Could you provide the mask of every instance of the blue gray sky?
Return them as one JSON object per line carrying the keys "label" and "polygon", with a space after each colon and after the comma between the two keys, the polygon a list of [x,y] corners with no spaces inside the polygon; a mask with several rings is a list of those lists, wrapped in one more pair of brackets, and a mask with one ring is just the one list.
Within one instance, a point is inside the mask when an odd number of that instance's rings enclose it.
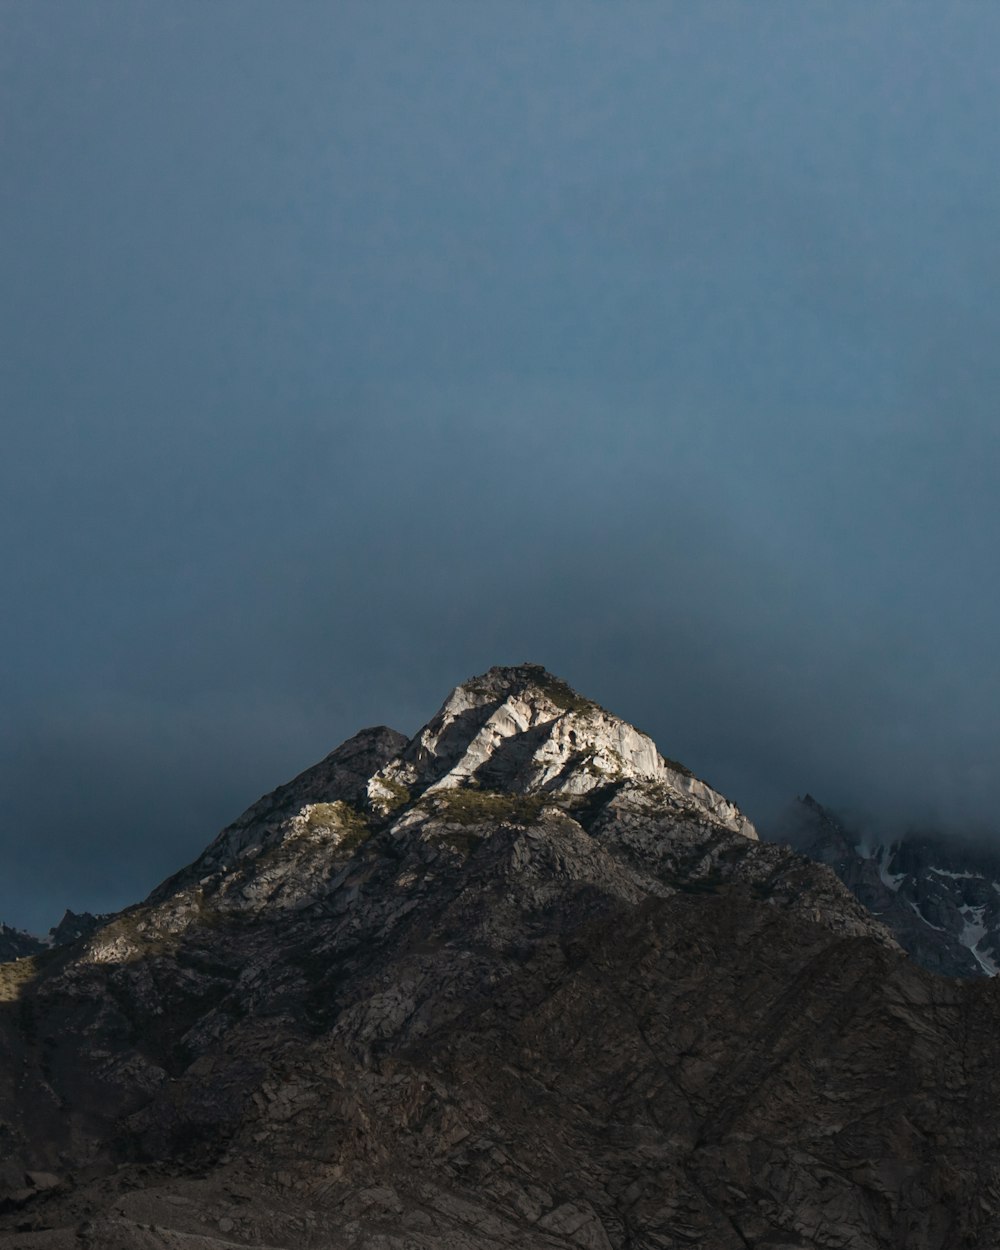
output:
{"label": "blue gray sky", "polygon": [[415,731],[456,682],[493,664],[536,660],[642,728],[762,821],[802,791],[899,829],[915,822],[1000,831],[994,811],[998,752],[1000,200],[1000,6],[978,3],[624,2],[200,0],[0,0],[1,573],[0,918],[44,929],[67,907],[108,910],[134,900],[189,858],[248,803],[368,723]]}

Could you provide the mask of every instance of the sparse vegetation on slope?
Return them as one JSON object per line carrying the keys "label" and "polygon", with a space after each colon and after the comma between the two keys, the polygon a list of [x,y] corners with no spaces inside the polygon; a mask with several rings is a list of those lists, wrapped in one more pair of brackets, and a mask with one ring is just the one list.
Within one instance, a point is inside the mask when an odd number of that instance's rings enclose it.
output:
{"label": "sparse vegetation on slope", "polygon": [[555,677],[539,666],[536,671],[532,665],[532,682],[552,703],[565,712],[583,712],[593,710],[599,710],[597,705],[590,700],[578,694],[565,682]]}
{"label": "sparse vegetation on slope", "polygon": [[382,815],[386,816],[403,808],[411,801],[410,791],[407,787],[395,779],[383,777],[378,777],[373,784],[379,792],[373,800],[381,810]]}
{"label": "sparse vegetation on slope", "polygon": [[511,794],[463,788],[436,791],[427,797],[432,804],[435,813],[454,823],[468,825],[503,821],[523,825],[532,824],[538,819],[545,801],[544,796]]}
{"label": "sparse vegetation on slope", "polygon": [[12,961],[0,964],[0,1002],[11,1002],[16,1000],[20,997],[23,987],[38,975],[38,956],[25,956]]}
{"label": "sparse vegetation on slope", "polygon": [[315,833],[326,831],[342,831],[342,836],[338,844],[338,850],[345,853],[354,850],[370,836],[371,829],[364,814],[343,800],[330,803],[319,803],[311,805],[306,820],[306,826],[309,831]]}

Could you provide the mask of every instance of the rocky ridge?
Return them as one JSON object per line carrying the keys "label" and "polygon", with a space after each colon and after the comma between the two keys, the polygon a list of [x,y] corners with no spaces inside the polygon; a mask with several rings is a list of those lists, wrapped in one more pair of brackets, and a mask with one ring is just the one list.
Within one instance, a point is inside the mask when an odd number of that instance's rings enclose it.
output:
{"label": "rocky ridge", "polygon": [[499,668],[460,686],[412,740],[385,728],[365,730],[242,815],[190,866],[94,932],[6,967],[0,1015],[0,1245],[14,1247],[363,1247],[371,1250],[709,1247],[714,1250],[994,1246],[1000,1197],[995,1128],[1000,1097],[996,1044],[1000,1000],[992,983],[945,982],[918,967],[826,867],[761,840],[739,808],[656,750],[651,740],[534,665]]}
{"label": "rocky ridge", "polygon": [[67,909],[59,923],[51,928],[46,938],[40,938],[28,932],[0,923],[0,964],[37,955],[54,946],[66,945],[92,932],[110,919],[111,915],[95,916],[89,913],[76,914]]}
{"label": "rocky ridge", "polygon": [[36,954],[44,948],[44,943],[28,932],[0,923],[0,962],[5,962]]}

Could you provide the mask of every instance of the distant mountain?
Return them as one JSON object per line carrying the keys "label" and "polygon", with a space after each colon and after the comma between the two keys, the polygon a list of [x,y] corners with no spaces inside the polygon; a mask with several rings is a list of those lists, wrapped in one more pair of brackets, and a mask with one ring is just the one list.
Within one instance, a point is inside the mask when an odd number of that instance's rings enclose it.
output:
{"label": "distant mountain", "polygon": [[994,976],[1000,968],[1000,854],[981,843],[951,835],[923,834],[883,843],[859,830],[852,830],[809,795],[798,801],[788,819],[769,833],[818,862],[829,866],[860,901],[888,927],[902,947],[927,968],[948,976],[969,977]]}
{"label": "distant mountain", "polygon": [[5,924],[0,923],[0,962],[4,962],[17,959],[35,954],[44,949],[44,943],[29,933],[11,927]]}
{"label": "distant mountain", "polygon": [[87,913],[77,914],[67,910],[59,924],[50,929],[46,938],[39,938],[25,931],[0,923],[0,963],[38,955],[53,947],[69,944],[90,933],[112,918],[110,914],[97,916]]}
{"label": "distant mountain", "polygon": [[367,729],[258,802],[145,901],[72,940],[0,968],[0,1246],[31,1250],[220,1250],[237,1246],[322,1250],[680,1250],[985,1250],[1000,1243],[1000,982],[940,979],[917,965],[828,868],[758,836],[737,806],[658,751],[650,739],[534,664],[495,669],[456,688],[435,717],[411,740],[387,728]]}
{"label": "distant mountain", "polygon": [[113,913],[95,915],[88,912],[75,913],[67,909],[59,923],[49,930],[48,939],[46,945],[51,946],[67,945],[89,935],[113,918]]}

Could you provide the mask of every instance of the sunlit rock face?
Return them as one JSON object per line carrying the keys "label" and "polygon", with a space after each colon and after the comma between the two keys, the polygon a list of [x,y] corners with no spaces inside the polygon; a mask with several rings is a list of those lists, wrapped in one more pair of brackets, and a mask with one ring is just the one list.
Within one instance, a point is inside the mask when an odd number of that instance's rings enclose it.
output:
{"label": "sunlit rock face", "polygon": [[777,844],[762,843],[738,807],[660,753],[646,736],[533,664],[494,669],[459,686],[412,740],[385,727],[363,730],[313,767],[260,800],[144,902],[30,958],[0,966],[0,1246],[53,1250],[66,1247],[282,1247],[470,1250],[671,1247],[937,1250],[994,1244],[1000,1172],[994,1138],[1000,1110],[1000,1003],[991,982],[942,981],[910,962],[888,932],[827,869]]}
{"label": "sunlit rock face", "polygon": [[194,865],[167,881],[152,897],[164,901],[181,886],[197,883],[221,890],[231,902],[238,897],[263,903],[280,895],[287,904],[315,896],[327,862],[358,820],[409,827],[452,793],[452,803],[499,804],[499,796],[524,796],[571,813],[585,806],[624,805],[682,814],[683,819],[757,839],[756,831],[745,814],[679,764],[663,758],[650,738],[581,695],[537,665],[512,667],[498,667],[455,688],[437,714],[410,740],[386,727],[362,730],[320,762],[254,805],[222,833]]}
{"label": "sunlit rock face", "polygon": [[537,665],[497,668],[457,687],[431,722],[373,778],[368,791],[376,795],[398,784],[414,795],[467,786],[507,793],[541,793],[558,800],[563,796],[581,796],[610,786],[631,784],[634,789],[645,786],[686,801],[719,824],[750,837],[757,837],[752,825],[737,808],[679,765],[664,760],[650,737],[581,696]]}

